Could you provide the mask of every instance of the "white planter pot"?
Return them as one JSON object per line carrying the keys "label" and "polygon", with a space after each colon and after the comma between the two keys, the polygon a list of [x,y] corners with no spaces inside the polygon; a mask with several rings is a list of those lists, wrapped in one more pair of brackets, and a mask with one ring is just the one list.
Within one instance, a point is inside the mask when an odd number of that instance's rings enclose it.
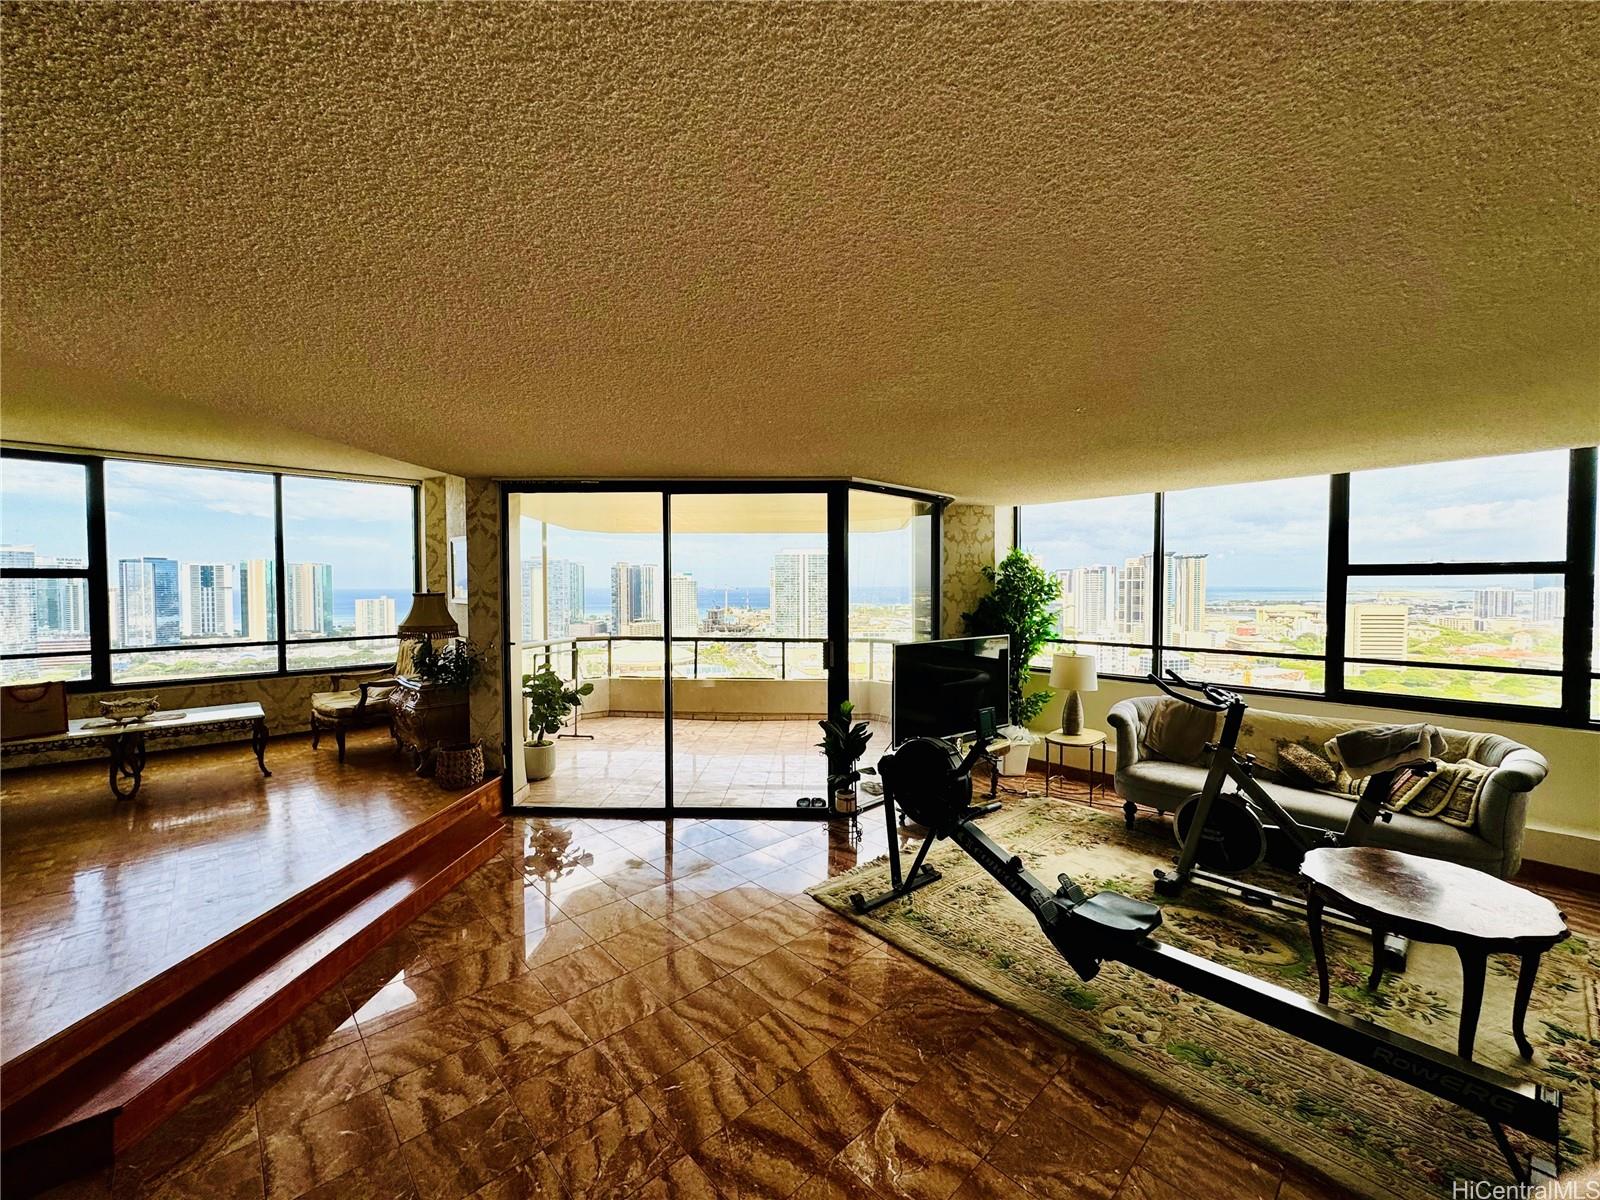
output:
{"label": "white planter pot", "polygon": [[1021,776],[1027,774],[1029,767],[1029,754],[1032,743],[1014,742],[1002,757],[1001,775],[1006,777]]}
{"label": "white planter pot", "polygon": [[548,742],[541,744],[524,743],[524,758],[527,779],[531,782],[547,779],[553,774],[555,767],[555,745]]}

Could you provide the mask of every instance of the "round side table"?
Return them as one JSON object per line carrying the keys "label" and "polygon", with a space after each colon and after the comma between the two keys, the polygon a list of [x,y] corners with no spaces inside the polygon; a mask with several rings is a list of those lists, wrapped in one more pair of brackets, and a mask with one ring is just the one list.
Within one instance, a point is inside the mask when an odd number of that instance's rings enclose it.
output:
{"label": "round side table", "polygon": [[[1101,730],[1086,728],[1075,734],[1067,734],[1060,731],[1049,732],[1044,735],[1045,747],[1045,795],[1050,796],[1050,782],[1053,776],[1052,765],[1058,765],[1064,772],[1067,766],[1066,754],[1069,749],[1084,749],[1088,752],[1089,802],[1093,807],[1096,792],[1095,749],[1100,751],[1100,775],[1105,775],[1108,762],[1107,734]],[[1059,750],[1060,760],[1057,764],[1054,755]]]}

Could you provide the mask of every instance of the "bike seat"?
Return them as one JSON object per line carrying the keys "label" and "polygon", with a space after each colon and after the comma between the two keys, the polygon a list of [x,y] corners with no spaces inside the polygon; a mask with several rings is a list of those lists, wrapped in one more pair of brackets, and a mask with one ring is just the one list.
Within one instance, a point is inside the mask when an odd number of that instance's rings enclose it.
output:
{"label": "bike seat", "polygon": [[1092,925],[1097,936],[1116,941],[1135,941],[1149,934],[1162,923],[1161,909],[1156,905],[1129,897],[1114,891],[1100,891],[1072,909],[1072,918]]}

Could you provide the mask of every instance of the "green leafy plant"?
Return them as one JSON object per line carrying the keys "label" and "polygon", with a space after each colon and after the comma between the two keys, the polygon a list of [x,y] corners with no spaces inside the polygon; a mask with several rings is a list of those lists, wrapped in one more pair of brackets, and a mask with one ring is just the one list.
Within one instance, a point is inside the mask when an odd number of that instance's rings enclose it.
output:
{"label": "green leafy plant", "polygon": [[522,676],[522,695],[529,701],[529,723],[530,745],[548,745],[548,737],[557,733],[565,723],[570,712],[580,706],[583,698],[595,691],[593,682],[570,687],[547,663],[536,672]]}
{"label": "green leafy plant", "polygon": [[1045,571],[1036,559],[1020,549],[1013,549],[996,568],[984,567],[983,574],[993,590],[981,599],[973,611],[962,614],[966,633],[975,636],[1007,635],[1010,640],[1010,721],[1025,727],[1046,705],[1054,694],[1046,688],[1024,697],[1024,686],[1030,671],[1029,665],[1053,633],[1051,605],[1061,597],[1061,580]]}
{"label": "green leafy plant", "polygon": [[426,683],[449,686],[469,686],[483,670],[483,657],[480,651],[466,639],[456,639],[437,649],[431,640],[424,638],[417,645],[412,668],[414,675]]}
{"label": "green leafy plant", "polygon": [[815,745],[824,750],[831,778],[847,775],[863,754],[872,736],[867,722],[852,722],[854,704],[847,700],[840,704],[838,714],[817,722],[823,733],[823,740]]}

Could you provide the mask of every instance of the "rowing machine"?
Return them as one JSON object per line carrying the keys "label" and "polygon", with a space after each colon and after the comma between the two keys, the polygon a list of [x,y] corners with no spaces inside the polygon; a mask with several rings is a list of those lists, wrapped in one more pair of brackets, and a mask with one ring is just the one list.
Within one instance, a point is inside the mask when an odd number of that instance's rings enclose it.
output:
{"label": "rowing machine", "polygon": [[[1029,910],[1050,942],[1084,981],[1096,977],[1104,961],[1118,962],[1262,1022],[1285,1033],[1462,1106],[1486,1120],[1497,1145],[1519,1184],[1555,1177],[1559,1158],[1560,1092],[1513,1077],[1310,1000],[1290,990],[1213,963],[1159,941],[1153,935],[1163,921],[1160,906],[1109,890],[1090,895],[1064,873],[1053,892],[1027,871],[1020,858],[1001,847],[974,824],[973,817],[993,806],[972,806],[970,768],[979,747],[963,759],[949,742],[925,738],[911,740],[879,762],[889,812],[897,802],[927,833],[908,876],[900,876],[890,813],[891,891],[867,901],[851,896],[856,912],[872,911],[940,878],[924,861],[932,842],[948,837]],[[1534,1156],[1525,1167],[1505,1135],[1508,1126],[1554,1146],[1552,1161]]]}

